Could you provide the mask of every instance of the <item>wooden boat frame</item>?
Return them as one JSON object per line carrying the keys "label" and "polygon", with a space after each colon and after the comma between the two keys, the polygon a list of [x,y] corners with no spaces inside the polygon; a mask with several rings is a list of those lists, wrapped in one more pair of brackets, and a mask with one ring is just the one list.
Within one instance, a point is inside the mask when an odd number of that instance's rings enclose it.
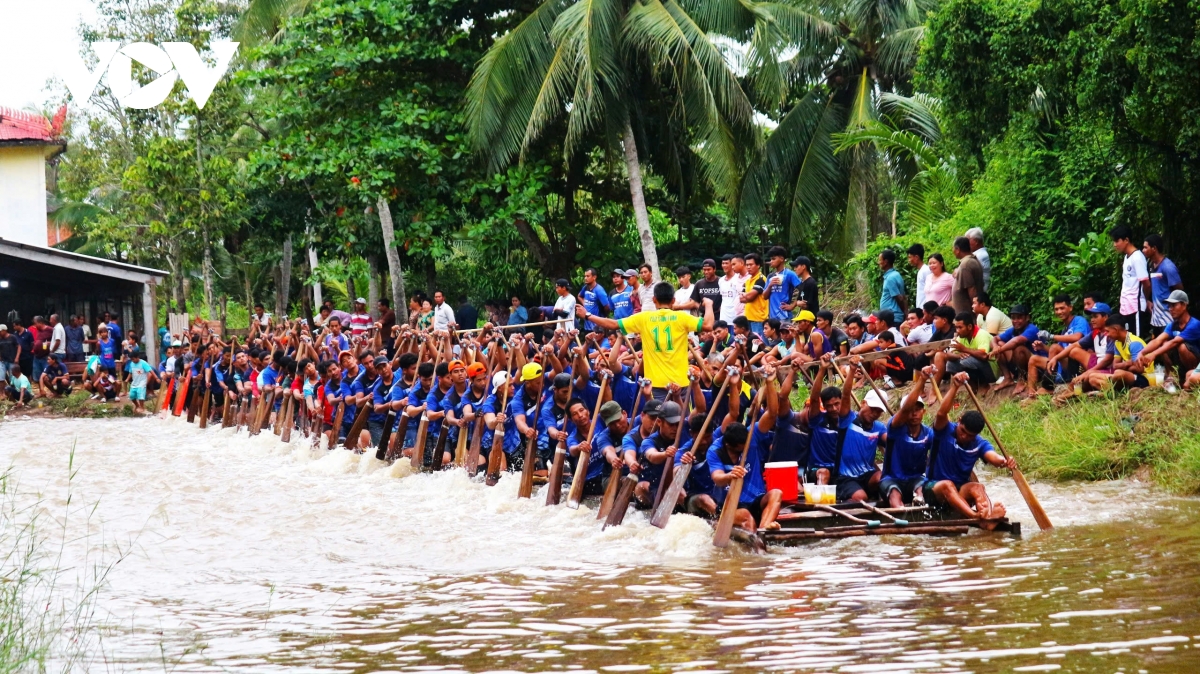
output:
{"label": "wooden boat frame", "polygon": [[[979,520],[963,517],[957,513],[928,505],[897,508],[880,507],[874,512],[857,501],[823,506],[801,503],[785,505],[778,518],[781,528],[777,530],[760,529],[757,534],[767,546],[778,545],[789,546],[802,544],[808,541],[836,539],[862,536],[907,535],[954,536],[966,534],[973,528],[983,530]],[[1021,534],[1021,524],[1001,517],[993,531],[1005,533],[1018,539]],[[905,523],[891,521],[878,513],[884,513]],[[851,517],[866,521],[862,523],[852,522]],[[846,517],[830,511],[830,509],[845,513]]]}

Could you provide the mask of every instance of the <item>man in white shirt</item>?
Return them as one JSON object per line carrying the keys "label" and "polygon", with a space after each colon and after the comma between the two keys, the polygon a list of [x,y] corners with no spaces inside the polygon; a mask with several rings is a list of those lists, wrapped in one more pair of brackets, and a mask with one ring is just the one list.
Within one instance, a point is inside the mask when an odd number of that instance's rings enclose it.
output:
{"label": "man in white shirt", "polygon": [[917,269],[916,282],[916,301],[913,308],[923,308],[925,303],[925,286],[928,279],[932,272],[924,262],[925,250],[923,244],[917,243],[909,247],[907,251],[908,261],[913,268]]}
{"label": "man in white shirt", "polygon": [[687,311],[694,316],[700,316],[698,310],[689,308],[692,301],[691,296],[694,289],[691,280],[691,270],[686,266],[680,266],[674,271],[679,282],[679,288],[675,291],[673,308],[677,310]]}
{"label": "man in white shirt", "polygon": [[434,292],[433,325],[433,330],[438,331],[448,330],[451,324],[455,324],[455,315],[451,307],[445,303],[444,293],[439,290]]}
{"label": "man in white shirt", "polygon": [[730,255],[728,271],[725,276],[718,279],[722,295],[721,312],[721,319],[731,324],[734,318],[744,314],[744,304],[741,300],[742,295],[745,291],[745,284],[749,277],[745,270],[745,261],[741,255]]}
{"label": "man in white shirt", "polygon": [[987,292],[990,288],[990,282],[992,267],[989,254],[987,250],[984,246],[983,233],[982,229],[976,227],[968,230],[965,234],[969,242],[971,252],[979,262],[983,270],[983,289]]}
{"label": "man in white shirt", "polygon": [[556,281],[555,291],[558,295],[553,310],[554,318],[562,318],[555,327],[564,331],[568,331],[575,328],[575,313],[576,300],[570,289],[568,279],[561,278]]}
{"label": "man in white shirt", "polygon": [[653,289],[655,282],[653,275],[653,271],[649,264],[643,264],[638,268],[640,284],[637,289],[640,302],[639,311],[651,311],[655,310]]}
{"label": "man in white shirt", "polygon": [[49,352],[59,356],[58,360],[59,364],[65,362],[66,350],[66,336],[65,327],[61,322],[57,314],[50,315],[50,323],[52,327],[52,336],[49,348]]}
{"label": "man in white shirt", "polygon": [[1123,260],[1118,312],[1128,331],[1145,340],[1149,337],[1151,324],[1146,297],[1152,297],[1152,287],[1146,259],[1141,249],[1132,242],[1133,232],[1127,225],[1118,225],[1109,232],[1115,250],[1124,256]]}

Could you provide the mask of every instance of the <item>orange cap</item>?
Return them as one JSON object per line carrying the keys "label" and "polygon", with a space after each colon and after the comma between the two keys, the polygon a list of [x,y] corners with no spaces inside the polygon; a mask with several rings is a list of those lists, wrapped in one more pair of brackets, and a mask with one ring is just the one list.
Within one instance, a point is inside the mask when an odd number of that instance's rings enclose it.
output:
{"label": "orange cap", "polygon": [[461,368],[465,368],[465,364],[460,360],[455,360],[451,361],[448,365],[448,371],[452,371]]}
{"label": "orange cap", "polygon": [[467,367],[467,373],[468,377],[473,378],[488,371],[482,363],[476,362]]}

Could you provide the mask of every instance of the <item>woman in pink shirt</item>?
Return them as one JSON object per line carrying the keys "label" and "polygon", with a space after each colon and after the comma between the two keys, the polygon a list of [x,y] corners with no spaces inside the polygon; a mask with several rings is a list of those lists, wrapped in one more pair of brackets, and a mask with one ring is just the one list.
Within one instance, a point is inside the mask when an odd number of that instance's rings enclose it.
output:
{"label": "woman in pink shirt", "polygon": [[929,257],[928,264],[931,273],[927,279],[924,293],[926,302],[933,301],[940,305],[949,304],[952,295],[954,284],[954,276],[945,270],[944,257],[939,253],[934,253]]}

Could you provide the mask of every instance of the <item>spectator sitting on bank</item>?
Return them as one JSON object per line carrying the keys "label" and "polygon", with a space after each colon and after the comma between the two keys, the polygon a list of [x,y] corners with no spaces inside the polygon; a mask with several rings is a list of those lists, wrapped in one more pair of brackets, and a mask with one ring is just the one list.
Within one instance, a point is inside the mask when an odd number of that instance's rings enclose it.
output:
{"label": "spectator sitting on bank", "polygon": [[106,370],[102,370],[99,376],[94,382],[94,386],[97,393],[93,397],[93,399],[100,397],[106,402],[113,401],[119,403],[120,399],[117,387],[117,382],[116,377],[111,374]]}
{"label": "spectator sitting on bank", "polygon": [[47,356],[47,363],[39,380],[39,388],[41,397],[56,397],[69,395],[71,389],[70,376],[59,354],[52,353]]}
{"label": "spectator sitting on bank", "polygon": [[11,401],[15,401],[19,407],[31,402],[34,397],[29,379],[23,374],[20,365],[13,365],[9,374],[9,382],[5,389],[6,397]]}

